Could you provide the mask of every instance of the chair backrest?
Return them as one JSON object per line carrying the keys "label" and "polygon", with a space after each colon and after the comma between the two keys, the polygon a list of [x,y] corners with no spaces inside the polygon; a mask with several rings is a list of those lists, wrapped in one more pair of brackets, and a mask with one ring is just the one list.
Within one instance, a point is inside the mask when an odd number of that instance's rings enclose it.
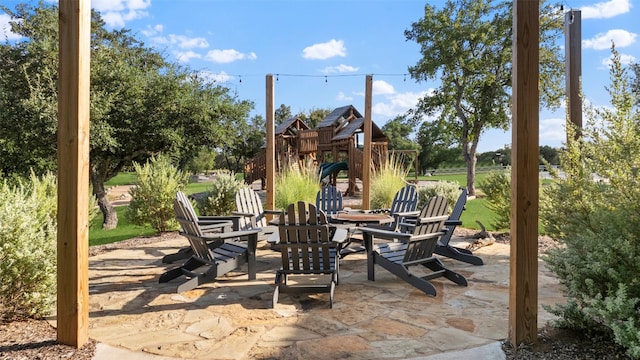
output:
{"label": "chair backrest", "polygon": [[330,227],[327,222],[326,215],[312,204],[300,201],[296,204],[290,204],[285,213],[280,214],[280,221],[278,227],[280,240],[279,245],[281,252],[283,270],[309,274],[315,274],[326,273],[335,268],[331,254],[331,249],[338,246],[330,240]]}
{"label": "chair backrest", "polygon": [[206,241],[202,237],[202,232],[197,222],[197,218],[193,217],[188,209],[190,203],[188,199],[184,200],[177,196],[174,202],[174,210],[176,215],[176,219],[179,223],[182,229],[181,234],[187,238],[194,253],[198,257],[202,259],[213,260],[213,256]]}
{"label": "chair backrest", "polygon": [[[248,187],[242,187],[236,194],[236,202],[237,212],[247,214],[255,214],[256,227],[262,228],[267,226],[267,222],[264,213],[262,202],[258,194],[252,189]],[[251,219],[245,218],[240,218],[240,229],[246,229],[252,227]]]}
{"label": "chair backrest", "polygon": [[405,186],[397,192],[394,196],[390,210],[390,214],[393,214],[401,212],[408,212],[415,211],[417,207],[418,201],[418,194],[416,186],[410,184]]}
{"label": "chair backrest", "polygon": [[316,196],[316,201],[315,206],[324,212],[328,215],[333,215],[343,210],[343,197],[341,192],[334,186],[324,186],[318,192]]}
{"label": "chair backrest", "polygon": [[447,200],[444,196],[439,195],[430,198],[422,209],[418,218],[411,237],[408,242],[403,262],[408,263],[415,262],[432,256],[437,244],[438,239],[445,233],[445,221],[449,218],[448,213],[449,206]]}
{"label": "chair backrest", "polygon": [[461,188],[461,193],[454,206],[449,216],[446,226],[446,234],[438,241],[442,245],[447,245],[449,242],[457,225],[461,225],[460,219],[463,211],[464,211],[467,199],[468,193],[467,188]]}

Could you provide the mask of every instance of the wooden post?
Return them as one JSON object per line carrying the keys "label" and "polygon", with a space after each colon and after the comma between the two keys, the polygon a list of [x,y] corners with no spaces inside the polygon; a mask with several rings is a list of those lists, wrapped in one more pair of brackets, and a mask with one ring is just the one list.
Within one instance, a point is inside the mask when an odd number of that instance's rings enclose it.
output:
{"label": "wooden post", "polygon": [[372,140],[372,117],[371,113],[372,109],[372,74],[366,75],[365,88],[364,126],[364,146],[363,151],[362,174],[363,189],[362,194],[362,209],[366,210],[370,209],[370,192],[371,170],[371,152],[372,148],[371,144]]}
{"label": "wooden post", "polygon": [[514,33],[513,56],[512,161],[511,189],[510,264],[509,331],[509,340],[514,347],[523,343],[534,344],[537,338],[538,256],[538,195],[539,113],[539,0],[513,0],[513,29]]}
{"label": "wooden post", "polygon": [[81,348],[88,340],[88,243],[89,143],[90,27],[90,2],[81,0],[59,0],[59,7],[58,141],[58,186],[57,279],[57,342]]}
{"label": "wooden post", "polygon": [[[565,53],[566,75],[567,117],[568,115],[567,124],[573,123],[577,130],[574,136],[579,137],[581,132],[582,124],[581,77],[581,11],[572,9],[565,14]],[[572,140],[567,137],[567,141]]]}
{"label": "wooden post", "polygon": [[275,132],[274,121],[275,117],[274,96],[274,83],[272,74],[267,74],[266,77],[266,188],[267,192],[266,201],[266,209],[273,210],[275,206]]}

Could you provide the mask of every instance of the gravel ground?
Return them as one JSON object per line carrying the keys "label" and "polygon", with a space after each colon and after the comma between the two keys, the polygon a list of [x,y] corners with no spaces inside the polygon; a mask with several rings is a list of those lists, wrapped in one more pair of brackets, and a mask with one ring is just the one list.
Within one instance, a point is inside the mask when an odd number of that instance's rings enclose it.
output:
{"label": "gravel ground", "polygon": [[[56,330],[45,320],[29,320],[0,323],[0,359],[22,360],[31,359],[48,360],[59,359],[90,360],[95,353],[96,342],[92,340],[80,349],[56,343]],[[522,346],[516,349],[507,342],[503,342],[503,349],[508,360],[540,359],[566,360],[573,359],[629,359],[622,348],[616,345],[610,340],[600,337],[588,337],[583,333],[548,326],[538,331],[538,342],[531,346]],[[146,243],[164,240],[171,236],[178,236],[174,233],[153,237],[142,237],[103,246],[94,247],[90,248],[90,254],[94,255],[110,249],[127,247],[135,244]],[[539,241],[541,253],[555,245],[552,239],[542,236]],[[496,242],[509,243],[508,234],[494,234]],[[473,236],[477,231],[459,229],[461,236]]]}

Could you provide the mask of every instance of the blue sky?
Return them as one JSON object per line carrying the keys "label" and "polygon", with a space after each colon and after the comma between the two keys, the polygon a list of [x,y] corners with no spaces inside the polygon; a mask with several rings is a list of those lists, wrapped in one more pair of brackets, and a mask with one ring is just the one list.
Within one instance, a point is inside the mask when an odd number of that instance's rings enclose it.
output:
{"label": "blue sky", "polygon": [[[255,114],[265,114],[265,75],[275,75],[275,105],[285,104],[291,107],[293,113],[319,108],[333,108],[351,104],[364,113],[365,74],[373,74],[373,121],[380,126],[414,106],[419,98],[438,85],[437,80],[417,83],[409,77],[407,68],[416,64],[420,57],[418,44],[405,41],[404,31],[423,16],[425,1],[407,0],[164,0],[92,0],[92,7],[100,12],[110,28],[128,28],[139,39],[161,51],[168,57],[221,82],[241,98],[255,102]],[[583,88],[588,102],[598,106],[607,106],[609,101],[605,88],[609,83],[607,63],[610,57],[610,43],[614,41],[625,62],[637,62],[640,58],[639,0],[579,1],[562,0],[565,11],[580,8],[582,16],[582,60]],[[564,139],[564,107],[554,112],[541,109],[540,122],[540,144],[560,147]],[[511,133],[500,130],[491,130],[484,133],[480,141],[479,152],[495,150],[511,143]],[[13,39],[6,26],[8,16],[0,12],[0,37]],[[19,1],[5,0],[3,4],[11,8]],[[440,8],[445,1],[428,1]]]}

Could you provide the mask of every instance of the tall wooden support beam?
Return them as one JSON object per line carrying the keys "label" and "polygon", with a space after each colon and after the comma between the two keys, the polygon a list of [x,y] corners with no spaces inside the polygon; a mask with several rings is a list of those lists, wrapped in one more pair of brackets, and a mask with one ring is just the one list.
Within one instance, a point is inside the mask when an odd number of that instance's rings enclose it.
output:
{"label": "tall wooden support beam", "polygon": [[[567,117],[568,115],[567,123],[573,123],[577,130],[575,135],[580,137],[580,130],[582,126],[581,75],[581,11],[572,9],[565,14],[565,52],[566,74]],[[567,141],[572,140],[567,137]]]}
{"label": "tall wooden support beam", "polygon": [[364,145],[363,152],[362,175],[363,188],[362,195],[362,209],[366,210],[370,208],[370,191],[371,171],[372,133],[372,75],[368,74],[366,77],[365,86],[365,96],[364,119]]}
{"label": "tall wooden support beam", "polygon": [[537,338],[538,256],[538,206],[539,122],[539,0],[513,0],[513,29],[514,33],[513,56],[512,163],[511,221],[510,228],[511,241],[510,262],[509,333],[509,339],[514,346],[524,343],[535,343]]}
{"label": "tall wooden support beam", "polygon": [[274,94],[274,81],[272,74],[267,74],[266,77],[266,186],[267,190],[266,203],[266,209],[273,210],[275,206],[275,127],[274,123],[275,119]]}
{"label": "tall wooden support beam", "polygon": [[88,222],[89,170],[89,111],[90,59],[90,0],[59,0],[59,9],[58,140],[58,189],[57,280],[57,342],[81,348],[88,340]]}

